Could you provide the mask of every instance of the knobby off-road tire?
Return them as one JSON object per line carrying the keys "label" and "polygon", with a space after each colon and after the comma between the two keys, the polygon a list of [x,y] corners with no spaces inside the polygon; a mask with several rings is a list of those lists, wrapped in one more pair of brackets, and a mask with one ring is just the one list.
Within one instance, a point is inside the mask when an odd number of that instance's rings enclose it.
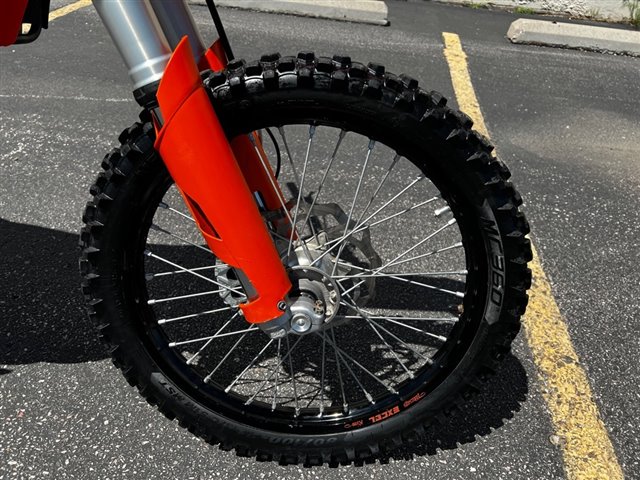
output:
{"label": "knobby off-road tire", "polygon": [[[510,175],[504,164],[492,155],[492,147],[483,136],[472,130],[472,122],[465,114],[448,108],[441,94],[423,91],[412,78],[386,73],[380,65],[352,63],[347,57],[317,58],[308,53],[293,57],[264,56],[260,62],[234,61],[225,72],[207,74],[205,83],[222,124],[230,137],[268,127],[296,123],[333,127],[354,132],[388,146],[413,163],[437,187],[459,224],[468,273],[458,323],[448,331],[449,337],[433,357],[434,361],[417,368],[415,378],[403,380],[392,393],[376,397],[375,403],[349,405],[348,412],[328,409],[323,421],[307,418],[301,413],[290,408],[265,415],[266,409],[247,405],[204,382],[169,345],[151,305],[145,283],[145,244],[157,207],[172,182],[153,145],[154,131],[147,115],[119,136],[121,145],[106,156],[83,217],[81,271],[88,312],[110,350],[115,365],[122,370],[128,382],[170,419],[177,418],[181,426],[211,443],[262,460],[311,465],[362,462],[388,452],[405,443],[419,441],[427,427],[455,413],[460,403],[477,393],[508,352],[526,306],[531,277],[527,264],[531,257],[528,223],[518,208],[522,200],[508,180]],[[342,365],[337,353],[334,367],[349,377],[347,356]],[[353,363],[349,363],[358,375],[367,376]],[[404,232],[396,231],[399,240]]]}

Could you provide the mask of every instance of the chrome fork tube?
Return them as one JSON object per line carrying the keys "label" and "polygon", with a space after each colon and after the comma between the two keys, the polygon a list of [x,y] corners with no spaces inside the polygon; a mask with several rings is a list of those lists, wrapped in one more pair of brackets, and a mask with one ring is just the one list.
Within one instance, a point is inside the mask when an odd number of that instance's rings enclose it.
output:
{"label": "chrome fork tube", "polygon": [[204,45],[185,0],[149,0],[172,50],[176,48],[181,39],[186,35],[188,36],[194,57],[197,63],[204,53]]}
{"label": "chrome fork tube", "polygon": [[199,60],[204,51],[203,45],[192,17],[184,0],[91,0],[125,63],[135,91],[151,85],[162,77],[172,51],[184,35],[188,35],[195,58]]}

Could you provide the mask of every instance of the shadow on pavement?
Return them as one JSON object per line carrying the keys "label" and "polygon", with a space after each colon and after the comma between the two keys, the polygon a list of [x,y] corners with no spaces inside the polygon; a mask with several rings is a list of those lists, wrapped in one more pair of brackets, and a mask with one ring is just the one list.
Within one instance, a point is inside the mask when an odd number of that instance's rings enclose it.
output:
{"label": "shadow on pavement", "polygon": [[[73,234],[0,219],[0,255],[3,265],[0,271],[0,374],[11,374],[11,366],[41,362],[56,363],[79,363],[109,358],[84,312],[83,300],[79,287],[77,235]],[[402,448],[386,459],[410,459],[414,456],[432,455],[439,449],[452,449],[462,444],[474,441],[476,436],[484,436],[503,425],[503,420],[513,417],[526,399],[528,391],[527,373],[517,357],[508,354],[498,375],[488,381],[483,393],[470,401],[443,423],[431,429],[425,442],[414,447]]]}
{"label": "shadow on pavement", "polygon": [[0,219],[0,256],[3,265],[0,271],[0,366],[8,365],[1,373],[9,373],[12,365],[42,362],[59,363],[77,363],[105,359],[107,355],[85,313],[78,269],[78,236],[73,234],[25,224],[16,223]]}

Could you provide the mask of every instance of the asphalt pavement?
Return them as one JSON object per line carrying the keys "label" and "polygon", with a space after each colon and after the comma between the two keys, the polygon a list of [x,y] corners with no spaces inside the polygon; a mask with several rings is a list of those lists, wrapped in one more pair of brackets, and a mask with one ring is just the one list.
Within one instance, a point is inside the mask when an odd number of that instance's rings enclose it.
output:
{"label": "asphalt pavement", "polygon": [[[564,478],[563,461],[541,393],[530,352],[523,335],[519,336],[499,375],[490,382],[485,393],[464,407],[462,414],[434,433],[424,445],[404,450],[384,463],[335,469],[287,467],[240,458],[206,444],[163,417],[132,390],[109,360],[84,314],[77,270],[77,238],[81,212],[102,156],[113,146],[119,131],[136,119],[138,107],[130,97],[130,84],[122,62],[94,11],[87,7],[56,20],[37,43],[0,50],[0,314],[0,480],[6,478],[331,478],[538,479]],[[319,54],[347,53],[357,60],[382,63],[392,72],[406,72],[455,101],[442,44],[442,32],[459,33],[468,56],[472,78],[492,137],[523,195],[535,242],[547,273],[621,465],[628,478],[640,478],[640,367],[637,360],[640,356],[640,239],[640,60],[636,58],[510,44],[504,35],[516,15],[435,4],[389,1],[390,28],[221,9],[236,55],[250,60],[276,50],[288,55],[310,48]],[[194,15],[206,38],[214,37],[206,7],[193,7]]]}

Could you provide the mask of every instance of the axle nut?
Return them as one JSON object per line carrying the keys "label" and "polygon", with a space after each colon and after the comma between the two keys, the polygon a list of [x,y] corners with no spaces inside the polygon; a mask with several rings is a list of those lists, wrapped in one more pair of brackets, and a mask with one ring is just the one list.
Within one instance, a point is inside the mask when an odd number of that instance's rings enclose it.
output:
{"label": "axle nut", "polygon": [[291,328],[297,333],[303,333],[308,331],[312,327],[312,323],[310,318],[303,314],[296,314],[292,319],[291,324]]}

